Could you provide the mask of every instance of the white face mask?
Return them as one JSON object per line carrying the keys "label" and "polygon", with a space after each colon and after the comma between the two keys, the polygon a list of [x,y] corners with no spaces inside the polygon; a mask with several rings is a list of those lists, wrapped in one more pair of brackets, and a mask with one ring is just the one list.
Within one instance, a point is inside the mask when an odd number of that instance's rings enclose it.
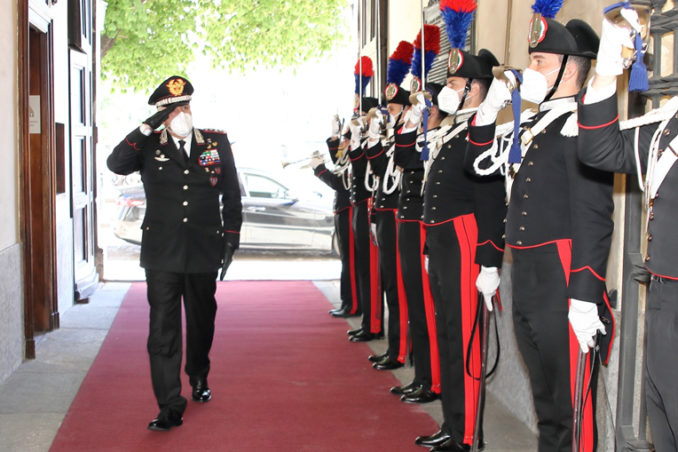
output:
{"label": "white face mask", "polygon": [[546,77],[551,74],[560,70],[560,66],[558,68],[546,74],[543,74],[530,68],[526,68],[523,72],[523,80],[520,86],[520,95],[523,100],[537,104],[541,103],[545,99],[548,92],[552,87],[549,87]]}
{"label": "white face mask", "polygon": [[188,136],[192,130],[193,127],[192,122],[192,117],[190,113],[186,113],[182,111],[173,118],[169,125],[169,129],[175,134],[182,138]]}
{"label": "white face mask", "polygon": [[439,109],[449,114],[454,114],[458,109],[461,101],[461,97],[458,91],[452,89],[447,86],[444,86],[439,93],[437,98],[438,104]]}

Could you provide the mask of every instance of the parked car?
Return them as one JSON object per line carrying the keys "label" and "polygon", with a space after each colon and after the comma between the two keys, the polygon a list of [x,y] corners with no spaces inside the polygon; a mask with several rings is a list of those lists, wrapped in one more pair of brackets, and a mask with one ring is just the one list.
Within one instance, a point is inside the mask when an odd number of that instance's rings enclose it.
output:
{"label": "parked car", "polygon": [[[263,171],[247,168],[237,168],[242,198],[243,212],[240,247],[244,249],[314,251],[337,254],[337,249],[333,220],[332,199],[319,193],[306,190],[289,188],[272,175]],[[141,244],[141,225],[145,215],[146,203],[143,187],[139,185],[135,190],[126,189],[119,197],[118,202],[121,206],[118,218],[114,225],[114,234],[121,239],[134,244]]]}

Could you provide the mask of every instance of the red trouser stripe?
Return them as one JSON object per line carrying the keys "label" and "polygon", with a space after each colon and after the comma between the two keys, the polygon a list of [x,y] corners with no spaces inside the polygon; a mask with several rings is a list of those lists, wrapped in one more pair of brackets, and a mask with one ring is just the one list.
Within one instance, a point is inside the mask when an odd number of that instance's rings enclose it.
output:
{"label": "red trouser stripe", "polygon": [[355,238],[353,229],[351,223],[353,216],[354,207],[350,205],[348,217],[349,227],[349,251],[350,273],[351,292],[352,296],[351,314],[356,314],[358,307],[357,285],[356,276],[355,247]]}
{"label": "red trouser stripe", "polygon": [[[582,386],[582,399],[584,403],[582,410],[581,433],[579,443],[579,451],[574,452],[592,452],[594,449],[594,427],[592,394],[585,395],[590,384],[591,372],[590,354],[585,361],[584,380]],[[570,386],[572,406],[574,407],[577,362],[580,349],[579,343],[570,325],[569,328],[569,347],[570,369]],[[565,276],[566,282],[569,286],[569,281],[571,266],[572,244],[571,240],[566,239],[556,241],[556,243],[559,255]]]}
{"label": "red trouser stripe", "polygon": [[426,232],[425,225],[420,222],[420,244],[422,280],[425,312],[430,345],[430,351],[431,373],[432,380],[431,391],[439,394],[441,390],[440,381],[440,359],[438,342],[435,315],[434,303],[429,280],[428,273],[425,267],[425,257],[423,253],[426,240]]}
{"label": "red trouser stripe", "polygon": [[[397,284],[399,308],[399,312],[400,334],[398,352],[398,362],[405,363],[409,351],[408,344],[408,306],[402,271],[400,250],[396,244]],[[396,243],[397,245],[398,241],[397,210],[394,210],[393,213],[396,224],[395,230],[396,232]]]}
{"label": "red trouser stripe", "polygon": [[378,248],[370,238],[370,297],[371,309],[370,332],[376,334],[382,332],[382,313],[383,305],[381,285],[381,280],[379,270],[379,255]]}
{"label": "red trouser stripe", "polygon": [[[475,284],[479,271],[479,267],[475,262],[478,232],[476,220],[473,214],[468,214],[454,219],[454,225],[460,249],[461,268],[460,281],[461,318],[464,369],[468,368],[473,376],[480,376],[481,367],[480,330],[475,335],[470,356],[465,353],[468,349],[475,320],[478,306],[478,292]],[[465,416],[464,423],[464,444],[472,444],[475,425],[479,387],[479,381],[464,371]]]}

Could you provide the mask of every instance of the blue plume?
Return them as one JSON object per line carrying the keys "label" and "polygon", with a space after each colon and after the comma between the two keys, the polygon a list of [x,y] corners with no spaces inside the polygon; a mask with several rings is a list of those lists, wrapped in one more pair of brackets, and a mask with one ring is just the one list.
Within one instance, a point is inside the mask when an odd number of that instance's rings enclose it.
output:
{"label": "blue plume", "polygon": [[400,60],[390,59],[388,63],[387,76],[387,82],[397,84],[395,85],[400,85],[409,71],[410,69],[410,63],[405,61]]}
{"label": "blue plume", "polygon": [[535,13],[540,13],[543,17],[548,18],[555,18],[555,17],[561,8],[564,0],[536,0],[532,7],[532,8]]}
{"label": "blue plume", "polygon": [[360,93],[360,84],[362,84],[362,94],[365,95],[366,89],[371,79],[371,77],[363,76],[358,75],[360,74],[354,74],[355,82],[355,93],[358,94]]}
{"label": "blue plume", "polygon": [[[421,78],[422,61],[421,60],[422,53],[420,49],[415,48],[411,65],[411,71],[412,75],[418,78]],[[428,74],[437,55],[437,52],[432,50],[425,52],[425,70]]]}
{"label": "blue plume", "polygon": [[467,12],[461,11],[457,11],[447,8],[441,10],[441,14],[446,26],[447,35],[452,48],[457,48],[462,49],[465,47],[467,32],[473,19],[473,11]]}

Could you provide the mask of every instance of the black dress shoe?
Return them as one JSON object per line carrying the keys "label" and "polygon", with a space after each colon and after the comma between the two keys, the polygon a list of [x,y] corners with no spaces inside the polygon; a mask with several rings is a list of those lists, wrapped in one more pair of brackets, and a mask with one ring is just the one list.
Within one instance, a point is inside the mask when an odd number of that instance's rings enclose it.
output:
{"label": "black dress shoe", "polygon": [[440,430],[435,433],[431,435],[425,436],[418,436],[415,440],[415,444],[422,446],[429,447],[436,446],[445,442],[452,437],[451,435],[441,430]]}
{"label": "black dress shoe", "polygon": [[351,317],[354,315],[350,313],[350,308],[344,308],[346,309],[342,309],[331,311],[330,312],[331,315],[336,318],[346,318]]}
{"label": "black dress shoe", "polygon": [[404,394],[401,398],[401,401],[408,403],[428,403],[436,400],[439,398],[439,394],[434,393],[427,387],[422,386],[416,391],[412,392],[408,394]]}
{"label": "black dress shoe", "polygon": [[362,332],[364,328],[360,327],[355,329],[349,330],[348,329],[347,334],[350,336],[352,336]]}
{"label": "black dress shoe", "polygon": [[206,378],[198,378],[193,385],[192,395],[192,399],[197,402],[203,403],[207,402],[211,400],[211,391],[208,386]]}
{"label": "black dress shoe", "polygon": [[377,370],[391,370],[399,368],[404,364],[396,360],[392,360],[389,356],[387,356],[380,361],[373,364],[373,367]]}
{"label": "black dress shoe", "polygon": [[173,427],[182,425],[184,419],[180,416],[163,416],[161,413],[157,418],[153,419],[148,425],[148,430],[159,431],[168,431]]}
{"label": "black dress shoe", "polygon": [[413,381],[410,384],[402,386],[395,386],[390,388],[390,393],[401,396],[407,394],[417,391],[422,385]]}
{"label": "black dress shoe", "polygon": [[[450,438],[441,444],[437,445],[430,449],[431,452],[441,452],[445,451],[462,452],[468,452],[471,450],[471,446],[460,442],[454,438],[450,437]],[[485,446],[484,442],[480,441],[478,449],[480,451],[484,450]]]}
{"label": "black dress shoe", "polygon": [[349,339],[352,342],[364,342],[383,338],[383,333],[370,333],[363,330],[363,331],[350,336]]}
{"label": "black dress shoe", "polygon": [[370,355],[368,356],[368,360],[373,363],[374,363],[378,362],[382,360],[386,357],[388,356],[388,351],[383,354],[379,355]]}

